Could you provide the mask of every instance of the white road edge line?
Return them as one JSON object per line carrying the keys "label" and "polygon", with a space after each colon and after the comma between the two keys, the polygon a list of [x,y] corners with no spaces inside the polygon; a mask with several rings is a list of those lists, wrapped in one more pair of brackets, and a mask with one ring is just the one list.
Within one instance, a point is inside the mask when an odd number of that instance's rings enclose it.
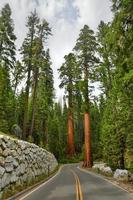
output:
{"label": "white road edge line", "polygon": [[64,166],[61,166],[57,173],[47,181],[42,184],[36,188],[32,190],[32,191],[20,198],[17,199],[22,200],[24,199],[30,195],[34,192],[48,183],[54,179],[60,172],[63,167]]}
{"label": "white road edge line", "polygon": [[94,174],[93,175],[103,179],[104,180],[119,188],[126,192],[132,196],[132,193],[129,192],[125,189],[114,183],[113,183],[110,181],[106,179],[101,176],[99,176],[99,175],[92,172],[89,172],[83,169],[81,169],[78,165],[77,168],[78,169],[83,172],[90,174]]}

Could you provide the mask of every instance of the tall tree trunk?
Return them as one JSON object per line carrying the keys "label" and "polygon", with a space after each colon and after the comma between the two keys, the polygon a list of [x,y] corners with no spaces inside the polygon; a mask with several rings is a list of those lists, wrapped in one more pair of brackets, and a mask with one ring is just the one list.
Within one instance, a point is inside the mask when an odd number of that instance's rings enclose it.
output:
{"label": "tall tree trunk", "polygon": [[32,109],[32,113],[31,118],[32,116],[31,120],[30,135],[33,136],[34,124],[35,119],[36,105],[37,90],[38,80],[38,68],[36,68],[35,74],[35,78],[33,92],[33,98]]}
{"label": "tall tree trunk", "polygon": [[27,137],[26,136],[27,128],[28,112],[29,95],[30,85],[31,72],[32,68],[32,61],[31,63],[32,57],[32,45],[34,36],[33,32],[31,36],[30,47],[29,57],[28,66],[28,75],[26,85],[25,99],[24,108],[24,113],[23,128],[23,138]]}
{"label": "tall tree trunk", "polygon": [[[72,100],[72,89],[69,89],[68,94],[68,107],[69,105],[68,112],[68,150],[67,154],[68,152],[68,157],[70,157],[70,158],[74,156],[75,151],[74,142],[74,127],[73,116],[72,109],[73,105]],[[71,85],[72,83],[71,78],[70,77],[69,82]]]}
{"label": "tall tree trunk", "polygon": [[27,126],[28,112],[28,108],[29,96],[30,82],[31,71],[31,67],[29,67],[28,72],[27,82],[26,87],[25,97],[24,112],[23,128],[23,138],[27,137],[26,136]]}
{"label": "tall tree trunk", "polygon": [[84,158],[84,162],[83,166],[86,167],[92,167],[91,151],[91,140],[90,125],[90,116],[88,112],[87,111],[84,115],[84,125],[85,139],[85,149]]}
{"label": "tall tree trunk", "polygon": [[73,120],[73,116],[71,111],[69,111],[68,116],[68,150],[67,154],[68,152],[68,157],[71,157],[69,158],[73,157],[74,153],[75,153],[74,144],[74,127]]}
{"label": "tall tree trunk", "polygon": [[84,88],[84,92],[85,106],[84,121],[84,128],[85,142],[85,146],[84,161],[83,166],[86,167],[92,167],[91,151],[91,140],[90,125],[90,121],[89,106],[89,96],[88,81],[88,67],[89,66],[85,65],[84,72],[84,84],[85,82]]}

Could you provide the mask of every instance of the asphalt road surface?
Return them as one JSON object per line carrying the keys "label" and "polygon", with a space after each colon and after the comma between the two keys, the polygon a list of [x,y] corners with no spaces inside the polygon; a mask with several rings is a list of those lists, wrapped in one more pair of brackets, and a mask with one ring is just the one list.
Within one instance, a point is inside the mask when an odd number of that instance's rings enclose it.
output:
{"label": "asphalt road surface", "polygon": [[86,172],[82,171],[78,168],[78,165],[66,165],[62,167],[62,168],[58,173],[58,174],[48,181],[37,188],[24,195],[20,198],[17,199],[20,200],[133,200],[133,195],[132,197],[129,193],[118,187],[98,176],[90,172]]}

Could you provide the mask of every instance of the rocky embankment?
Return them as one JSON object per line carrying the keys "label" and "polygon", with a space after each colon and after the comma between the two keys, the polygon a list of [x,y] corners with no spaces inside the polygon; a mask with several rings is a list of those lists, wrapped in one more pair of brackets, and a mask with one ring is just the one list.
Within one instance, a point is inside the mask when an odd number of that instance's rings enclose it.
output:
{"label": "rocky embankment", "polygon": [[107,167],[106,163],[101,163],[97,164],[93,164],[95,165],[91,168],[93,169],[100,173],[102,173],[102,174],[107,176],[111,176],[118,181],[120,181],[127,182],[132,181],[133,178],[131,173],[127,170],[117,169],[114,171],[108,166]]}
{"label": "rocky embankment", "polygon": [[104,177],[108,179],[115,184],[118,185],[129,192],[133,194],[133,174],[127,170],[126,169],[122,170],[123,169],[116,169],[114,172],[108,165],[107,167],[106,163],[97,163],[92,167],[92,171],[96,172],[100,174],[104,175]]}
{"label": "rocky embankment", "polygon": [[28,185],[35,181],[38,177],[44,177],[53,171],[54,171],[58,164],[56,159],[55,159],[54,155],[44,149],[37,146],[37,145],[20,140],[12,139],[6,136],[0,136],[0,199],[1,199],[3,195],[10,191],[16,190],[17,192],[17,188],[23,188],[23,186]]}

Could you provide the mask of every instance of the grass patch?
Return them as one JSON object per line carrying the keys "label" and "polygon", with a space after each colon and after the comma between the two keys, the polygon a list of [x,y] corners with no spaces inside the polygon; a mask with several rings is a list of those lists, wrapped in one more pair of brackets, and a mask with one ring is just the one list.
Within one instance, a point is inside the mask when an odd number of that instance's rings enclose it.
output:
{"label": "grass patch", "polygon": [[59,163],[64,164],[68,164],[72,163],[70,164],[74,163],[78,163],[84,160],[83,159],[83,158],[81,154],[76,154],[78,155],[75,155],[71,158],[66,158],[68,157],[60,159],[59,162]]}
{"label": "grass patch", "polygon": [[10,138],[11,139],[18,139],[16,136],[8,133],[9,134],[4,133],[0,131],[0,136],[5,136]]}

